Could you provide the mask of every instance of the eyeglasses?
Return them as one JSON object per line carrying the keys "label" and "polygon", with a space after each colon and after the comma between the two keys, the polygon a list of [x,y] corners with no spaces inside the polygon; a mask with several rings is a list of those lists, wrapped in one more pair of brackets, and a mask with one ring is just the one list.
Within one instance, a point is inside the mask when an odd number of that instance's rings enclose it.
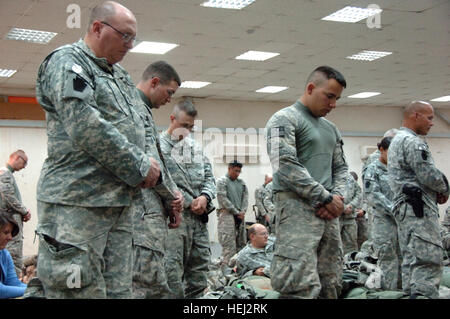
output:
{"label": "eyeglasses", "polygon": [[262,233],[257,233],[257,235],[263,236],[265,236],[263,237],[268,236],[268,232],[260,232]]}
{"label": "eyeglasses", "polygon": [[133,46],[134,45],[136,41],[136,37],[130,34],[124,33],[118,30],[108,23],[104,21],[101,21],[101,23],[106,25],[110,27],[122,36],[122,39],[124,43],[127,43],[132,42]]}

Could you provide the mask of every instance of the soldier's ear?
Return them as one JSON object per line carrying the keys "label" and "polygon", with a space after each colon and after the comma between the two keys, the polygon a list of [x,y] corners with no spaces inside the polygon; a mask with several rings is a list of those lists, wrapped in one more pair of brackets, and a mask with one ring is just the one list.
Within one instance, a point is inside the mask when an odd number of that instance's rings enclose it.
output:
{"label": "soldier's ear", "polygon": [[152,88],[155,88],[160,82],[160,81],[159,77],[155,76],[156,77],[152,77],[150,84]]}
{"label": "soldier's ear", "polygon": [[314,83],[311,82],[307,84],[306,89],[306,90],[309,95],[312,94],[313,89],[316,87]]}

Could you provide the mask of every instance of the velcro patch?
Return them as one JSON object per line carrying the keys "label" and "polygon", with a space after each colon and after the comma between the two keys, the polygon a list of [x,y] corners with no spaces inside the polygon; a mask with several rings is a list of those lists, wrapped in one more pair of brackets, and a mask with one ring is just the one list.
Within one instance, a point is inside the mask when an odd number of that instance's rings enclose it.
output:
{"label": "velcro patch", "polygon": [[80,76],[76,75],[76,76],[73,80],[73,87],[74,91],[81,92],[83,92],[85,89],[87,85],[86,81],[82,78]]}

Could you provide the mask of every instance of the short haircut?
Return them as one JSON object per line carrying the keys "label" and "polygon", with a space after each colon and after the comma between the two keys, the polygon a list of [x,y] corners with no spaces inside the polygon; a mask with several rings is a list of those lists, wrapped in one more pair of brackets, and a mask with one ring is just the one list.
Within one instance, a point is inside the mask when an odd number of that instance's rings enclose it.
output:
{"label": "short haircut", "polygon": [[3,210],[0,210],[0,229],[3,228],[6,224],[10,223],[13,227],[12,233],[12,237],[14,237],[19,233],[19,229],[20,230],[18,225],[14,218],[7,212]]}
{"label": "short haircut", "polygon": [[320,86],[324,81],[324,80],[335,79],[342,87],[346,88],[347,83],[343,75],[338,71],[331,67],[327,66],[320,66],[315,69],[309,76],[307,80],[307,84],[306,85],[311,82],[315,84],[316,86]]}
{"label": "short haircut", "polygon": [[183,99],[185,100],[182,100],[175,105],[172,113],[175,117],[179,117],[178,116],[181,111],[185,113],[187,115],[195,118],[197,115],[197,111],[192,101],[188,99]]}
{"label": "short haircut", "polygon": [[12,159],[14,157],[18,156],[22,156],[22,157],[26,155],[24,151],[19,149],[20,150],[17,150],[14,152],[10,154],[9,158]]}
{"label": "short haircut", "polygon": [[116,7],[114,2],[112,1],[107,1],[98,5],[93,8],[90,15],[88,29],[92,24],[95,20],[104,21],[108,20],[108,18],[113,17],[116,13]]}
{"label": "short haircut", "polygon": [[181,83],[181,79],[176,71],[171,65],[164,61],[158,61],[149,65],[143,73],[142,77],[142,81],[146,81],[156,76],[161,80],[162,84],[167,84],[172,81],[176,81],[180,87]]}
{"label": "short haircut", "polygon": [[236,160],[234,160],[228,164],[228,167],[237,167],[242,168],[243,164]]}
{"label": "short haircut", "polygon": [[381,141],[381,142],[377,144],[378,149],[382,148],[381,147],[385,150],[387,150],[388,149],[393,138],[388,136],[389,137],[384,137]]}

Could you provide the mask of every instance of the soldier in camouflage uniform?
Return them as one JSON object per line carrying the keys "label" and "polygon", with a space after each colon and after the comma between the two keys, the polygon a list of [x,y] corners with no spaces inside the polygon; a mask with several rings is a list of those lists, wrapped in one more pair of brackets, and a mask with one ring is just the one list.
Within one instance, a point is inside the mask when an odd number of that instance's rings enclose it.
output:
{"label": "soldier in camouflage uniform", "polygon": [[268,227],[270,227],[271,221],[271,216],[269,210],[269,208],[265,206],[264,198],[266,197],[267,190],[266,188],[268,184],[272,181],[272,177],[266,174],[264,184],[259,187],[258,186],[255,190],[254,196],[255,198],[255,205],[257,209],[258,213],[258,217],[262,219],[258,222],[260,222]]}
{"label": "soldier in camouflage uniform", "polygon": [[[172,66],[163,61],[157,61],[148,66],[143,73],[141,81],[137,85],[141,99],[145,105],[142,116],[146,121],[145,127],[147,133],[145,153],[149,156],[157,159],[161,168],[162,182],[152,188],[138,190],[135,194],[131,209],[133,217],[133,298],[171,298],[164,265],[164,259],[166,251],[166,240],[168,233],[168,228],[177,228],[181,221],[182,202],[183,198],[172,178],[167,168],[167,163],[162,155],[159,136],[153,118],[152,109],[156,109],[169,102],[181,83],[179,76]],[[168,217],[170,222],[166,222]]]}
{"label": "soldier in camouflage uniform", "polygon": [[426,135],[433,124],[434,110],[430,103],[419,101],[413,101],[404,109],[403,124],[390,144],[388,155],[388,172],[390,185],[394,195],[392,210],[398,225],[400,246],[403,259],[402,264],[402,285],[404,293],[408,294],[413,298],[424,296],[428,298],[438,298],[438,291],[443,269],[442,261],[443,257],[442,239],[439,227],[439,221],[438,204],[443,204],[448,200],[449,190],[448,180],[444,174],[436,168],[427,144],[419,135]]}
{"label": "soldier in camouflage uniform", "polygon": [[21,195],[14,177],[13,173],[26,167],[28,161],[28,157],[23,150],[18,150],[10,155],[5,167],[0,168],[0,194],[1,192],[0,208],[4,208],[7,213],[11,214],[19,227],[19,233],[7,244],[6,249],[9,251],[14,262],[15,269],[18,276],[19,276],[22,270],[23,262],[22,263],[23,253],[23,222],[29,221],[31,217],[30,211],[22,203]]}
{"label": "soldier in camouflage uniform", "polygon": [[357,232],[357,227],[356,216],[359,209],[361,205],[362,195],[362,191],[357,182],[357,176],[355,172],[350,172],[347,181],[344,200],[344,210],[343,214],[339,217],[340,231],[343,248],[344,255],[352,251],[358,251]]}
{"label": "soldier in camouflage uniform", "polygon": [[327,66],[322,66],[314,70],[308,78],[304,93],[296,103],[277,112],[270,118],[266,126],[267,148],[272,163],[274,200],[276,211],[276,225],[277,237],[274,257],[271,266],[271,279],[272,287],[281,294],[281,298],[338,298],[341,290],[343,255],[338,218],[344,210],[343,202],[348,171],[342,145],[342,138],[336,126],[324,118],[335,106],[346,84],[345,80],[339,72]]}
{"label": "soldier in camouflage uniform", "polygon": [[48,156],[43,165],[37,188],[39,249],[37,271],[46,298],[130,298],[132,290],[132,217],[129,210],[133,194],[140,186],[147,188],[155,185],[161,175],[158,161],[145,154],[146,131],[141,117],[143,105],[128,73],[118,63],[133,46],[137,25],[134,15],[126,8],[110,0],[93,8],[90,18],[88,30],[83,40],[58,48],[45,58],[39,69],[37,81],[37,99],[46,112],[48,143]]}
{"label": "soldier in camouflage uniform", "polygon": [[249,227],[248,231],[249,241],[245,247],[240,251],[238,253],[236,258],[237,272],[240,277],[245,277],[253,275],[265,276],[270,278],[271,274],[270,270],[270,266],[273,259],[275,238],[269,235],[267,228],[263,224],[256,223]]}
{"label": "soldier in camouflage uniform", "polygon": [[392,137],[386,137],[378,144],[378,148],[380,155],[379,160],[373,162],[365,169],[364,184],[364,192],[372,213],[371,237],[372,246],[378,259],[377,264],[383,272],[381,283],[381,288],[385,290],[396,290],[401,289],[401,265],[402,259],[399,246],[397,224],[392,213],[392,206],[393,194],[388,182],[387,161],[387,154]]}
{"label": "soldier in camouflage uniform", "polygon": [[218,236],[222,249],[223,265],[228,265],[230,258],[245,246],[246,242],[245,215],[248,205],[248,189],[245,183],[242,179],[238,178],[241,172],[243,164],[235,160],[228,164],[228,173],[217,180],[217,196],[219,208],[217,211],[218,221]]}
{"label": "soldier in camouflage uniform", "polygon": [[273,200],[273,183],[272,181],[267,184],[265,188],[265,192],[262,200],[264,205],[267,210],[269,218],[269,225],[268,227],[269,233],[275,236],[276,235],[275,222],[275,206]]}
{"label": "soldier in camouflage uniform", "polygon": [[194,140],[187,136],[194,126],[194,122],[197,112],[191,101],[184,100],[176,104],[170,118],[169,129],[160,135],[163,154],[171,174],[178,187],[182,192],[185,199],[184,204],[183,221],[179,228],[170,230],[167,242],[167,251],[165,262],[169,286],[174,297],[179,299],[184,298],[200,298],[207,285],[207,275],[211,258],[208,229],[207,230],[208,215],[214,208],[210,202],[216,197],[216,186],[211,164],[200,145]]}
{"label": "soldier in camouflage uniform", "polygon": [[443,245],[446,255],[446,265],[449,266],[450,264],[450,205],[446,210],[444,218],[441,225],[441,230]]}
{"label": "soldier in camouflage uniform", "polygon": [[[370,205],[368,205],[366,197],[363,191],[362,205],[361,209],[358,213],[356,218],[358,226],[358,245],[360,249],[362,244],[366,240],[370,238],[370,226],[372,217],[372,213],[370,209]],[[380,151],[376,150],[365,159],[362,170],[361,176],[363,185],[364,185],[364,180],[365,172],[368,166],[372,163],[379,160],[380,155]],[[398,130],[395,128],[391,128],[384,133],[383,137],[394,137]]]}

